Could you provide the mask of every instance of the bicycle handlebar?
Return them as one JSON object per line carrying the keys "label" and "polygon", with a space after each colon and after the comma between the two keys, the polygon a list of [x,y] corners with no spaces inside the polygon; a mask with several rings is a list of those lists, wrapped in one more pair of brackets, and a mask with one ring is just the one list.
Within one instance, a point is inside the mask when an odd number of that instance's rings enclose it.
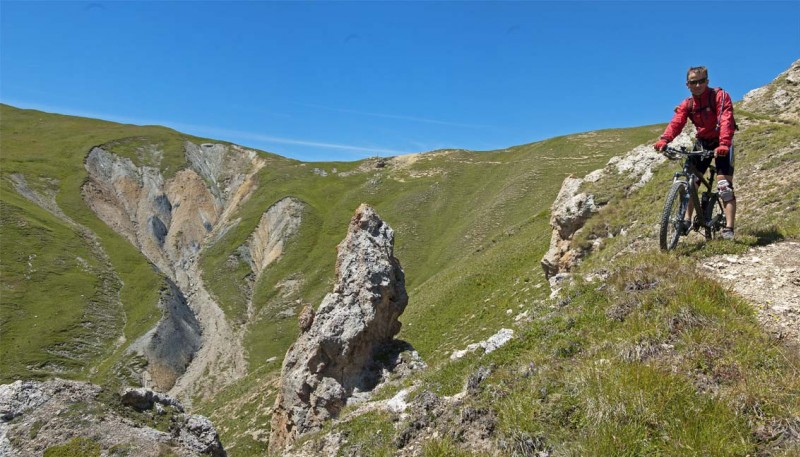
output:
{"label": "bicycle handlebar", "polygon": [[673,160],[677,160],[681,158],[681,156],[687,157],[694,156],[701,157],[699,158],[704,159],[715,156],[715,150],[707,150],[703,149],[699,150],[687,151],[687,147],[676,148],[667,146],[664,150],[660,151],[663,154],[669,159]]}

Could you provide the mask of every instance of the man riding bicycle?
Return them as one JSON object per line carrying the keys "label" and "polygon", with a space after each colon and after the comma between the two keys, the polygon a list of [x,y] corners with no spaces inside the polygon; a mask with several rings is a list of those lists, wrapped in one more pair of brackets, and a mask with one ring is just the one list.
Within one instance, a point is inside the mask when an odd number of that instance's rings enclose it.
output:
{"label": "man riding bicycle", "polygon": [[[681,133],[688,119],[692,121],[697,131],[695,149],[714,150],[715,165],[718,171],[717,183],[727,222],[727,226],[722,229],[722,237],[729,240],[734,238],[734,224],[736,208],[736,200],[733,187],[734,159],[733,136],[736,129],[733,113],[733,106],[729,94],[720,88],[713,89],[708,86],[708,72],[705,66],[688,68],[686,84],[692,95],[675,108],[675,114],[658,142],[653,147],[658,151],[663,151],[671,141]],[[703,159],[692,158],[698,171],[703,175],[708,168],[713,158]],[[683,227],[686,232],[690,229],[693,208],[690,200]]]}

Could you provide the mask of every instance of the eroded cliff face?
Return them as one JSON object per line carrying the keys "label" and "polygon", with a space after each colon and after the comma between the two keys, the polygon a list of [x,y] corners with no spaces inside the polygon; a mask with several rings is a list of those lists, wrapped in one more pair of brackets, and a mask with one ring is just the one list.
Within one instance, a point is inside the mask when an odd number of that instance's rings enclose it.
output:
{"label": "eroded cliff face", "polygon": [[194,313],[188,305],[186,298],[177,286],[172,281],[167,280],[168,288],[163,291],[158,307],[163,310],[163,316],[156,326],[132,344],[130,350],[143,355],[148,361],[148,368],[142,375],[143,384],[161,391],[166,391],[173,387],[177,378],[183,374],[202,344],[202,328]]}
{"label": "eroded cliff face", "polygon": [[[89,176],[82,189],[83,199],[98,217],[138,248],[155,267],[165,275],[169,288],[163,292],[160,305],[164,316],[156,327],[130,347],[147,358],[149,367],[143,375],[145,385],[177,395],[210,393],[244,374],[246,367],[240,333],[230,325],[217,303],[204,287],[197,260],[202,249],[215,235],[237,222],[231,218],[256,187],[255,175],[266,163],[255,151],[219,144],[195,144],[187,142],[184,147],[188,167],[166,180],[159,168],[147,165],[137,166],[129,159],[118,156],[100,147],[93,148],[84,162]],[[299,218],[289,217],[284,223],[285,211],[267,211],[264,217],[270,222],[259,226],[252,238],[251,256],[258,261],[259,271],[280,255],[284,241],[299,225]],[[201,391],[196,389],[204,371],[215,375],[205,379]],[[287,205],[279,202],[274,207],[283,208]]]}
{"label": "eroded cliff face", "polygon": [[295,198],[286,197],[273,205],[263,214],[256,229],[246,243],[248,257],[247,261],[256,277],[283,254],[286,241],[296,233],[300,226],[304,204]]}
{"label": "eroded cliff face", "polygon": [[[205,237],[221,220],[225,209],[232,203],[238,204],[244,196],[237,195],[246,177],[250,178],[264,164],[254,159],[247,164],[234,154],[227,153],[216,145],[201,147],[186,143],[186,156],[191,167],[180,171],[166,182],[159,169],[151,166],[136,167],[130,159],[117,156],[99,147],[92,149],[84,163],[90,177],[82,188],[84,200],[101,219],[141,250],[148,259],[169,277],[183,286],[179,270],[184,270],[195,258]],[[232,156],[231,163],[226,166],[219,164],[221,158],[209,158],[215,156]],[[229,177],[235,172],[235,178]]]}

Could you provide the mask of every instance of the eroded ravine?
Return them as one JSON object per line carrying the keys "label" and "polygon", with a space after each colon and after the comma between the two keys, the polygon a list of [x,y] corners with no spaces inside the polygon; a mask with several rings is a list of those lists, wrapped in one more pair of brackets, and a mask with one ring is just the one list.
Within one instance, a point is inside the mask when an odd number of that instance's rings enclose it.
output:
{"label": "eroded ravine", "polygon": [[202,345],[185,371],[176,381],[169,393],[172,397],[180,398],[190,406],[192,397],[196,396],[205,397],[246,374],[246,363],[241,331],[236,332],[225,317],[224,313],[205,287],[197,263],[192,263],[187,272],[189,287],[187,299],[193,312],[202,326]]}
{"label": "eroded ravine", "polygon": [[160,306],[164,315],[158,325],[130,347],[148,359],[148,366],[142,378],[145,384],[188,401],[191,396],[205,397],[245,374],[246,360],[242,344],[242,330],[235,330],[204,285],[198,260],[203,249],[221,227],[229,226],[239,206],[249,198],[256,186],[254,176],[266,163],[256,152],[237,147],[214,144],[196,145],[186,142],[185,153],[188,167],[166,180],[157,166],[137,166],[129,159],[118,156],[100,147],[91,150],[84,164],[90,176],[82,188],[83,199],[98,217],[133,244],[164,275],[173,290],[162,294]]}

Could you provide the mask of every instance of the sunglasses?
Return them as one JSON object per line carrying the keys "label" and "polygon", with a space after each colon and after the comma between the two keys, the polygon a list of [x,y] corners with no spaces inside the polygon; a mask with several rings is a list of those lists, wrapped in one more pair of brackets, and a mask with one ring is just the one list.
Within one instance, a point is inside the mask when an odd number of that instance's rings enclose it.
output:
{"label": "sunglasses", "polygon": [[687,83],[688,85],[697,86],[698,86],[707,82],[707,78],[701,78],[703,79],[693,80],[688,80]]}

